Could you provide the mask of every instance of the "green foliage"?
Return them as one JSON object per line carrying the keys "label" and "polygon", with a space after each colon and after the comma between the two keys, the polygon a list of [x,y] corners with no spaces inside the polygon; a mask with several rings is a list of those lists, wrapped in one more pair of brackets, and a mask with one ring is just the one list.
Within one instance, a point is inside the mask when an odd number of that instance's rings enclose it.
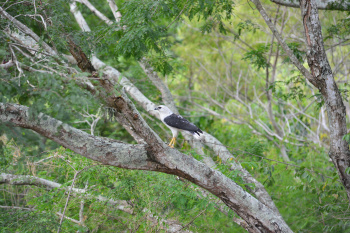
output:
{"label": "green foliage", "polygon": [[333,24],[327,28],[327,35],[325,36],[325,40],[334,39],[332,38],[348,39],[348,38],[350,31],[350,21],[349,17],[345,18],[337,21],[337,23],[335,24]]}
{"label": "green foliage", "polygon": [[[81,118],[79,113],[88,106],[95,105],[97,104],[89,92],[82,90],[76,86],[74,82],[63,82],[60,76],[41,74],[33,76],[30,75],[18,78],[0,79],[0,92],[4,94],[0,96],[0,102],[10,102],[30,106],[30,114],[34,119],[38,113],[42,112],[46,113],[55,118],[68,122],[73,122],[75,118]],[[5,125],[0,125],[0,133],[7,132],[8,136],[17,138],[26,143],[34,143],[40,146],[35,150],[29,153],[33,154],[37,153],[44,149],[41,137],[31,131],[15,129],[11,130]],[[51,143],[52,146],[56,145]]]}
{"label": "green foliage", "polygon": [[348,102],[349,94],[348,95],[349,90],[349,86],[346,82],[344,85],[339,85],[339,91],[343,100],[343,101]]}
{"label": "green foliage", "polygon": [[350,144],[350,134],[346,134],[345,136],[344,134],[343,140],[344,140],[348,143]]}
{"label": "green foliage", "polygon": [[30,232],[36,231],[34,232],[42,233],[53,232],[52,229],[58,228],[58,224],[56,220],[54,215],[49,213],[32,212],[27,210],[12,210],[0,209],[0,213],[1,217],[0,220],[0,224],[1,232]]}
{"label": "green foliage", "polygon": [[[302,62],[306,54],[303,50],[300,49],[301,45],[300,43],[294,42],[290,42],[292,43],[287,43],[288,47],[292,50],[293,54],[295,55],[299,62]],[[283,63],[287,63],[291,62],[291,60],[285,53],[283,49],[282,51],[282,55],[284,55]]]}
{"label": "green foliage", "polygon": [[[162,101],[161,94],[146,77],[136,60],[146,57],[155,70],[167,76],[167,82],[176,100],[182,114],[202,129],[214,135],[224,144],[234,157],[224,162],[207,148],[203,148],[207,156],[211,156],[217,165],[217,169],[248,192],[254,188],[254,184],[244,182],[238,171],[231,169],[230,162],[238,162],[265,186],[285,220],[295,232],[350,232],[348,202],[343,186],[323,147],[309,142],[302,144],[303,140],[311,135],[308,128],[316,132],[316,128],[308,117],[293,110],[290,106],[300,106],[312,118],[319,119],[319,109],[324,103],[320,93],[311,94],[310,88],[303,77],[288,66],[290,59],[282,52],[277,64],[275,80],[270,86],[266,86],[263,69],[271,68],[267,57],[272,45],[266,44],[271,41],[258,27],[262,22],[232,16],[234,7],[250,17],[252,13],[248,5],[234,5],[232,1],[221,0],[217,1],[134,0],[117,3],[123,16],[121,23],[106,26],[82,4],[77,4],[93,32],[81,32],[72,15],[66,0],[37,1],[37,13],[49,18],[53,22],[46,29],[38,21],[26,16],[35,14],[34,8],[24,4],[16,4],[6,10],[41,36],[41,40],[56,48],[60,54],[68,54],[66,38],[70,36],[89,57],[93,52],[106,63],[116,68],[142,91],[148,98],[157,103]],[[225,206],[223,212],[219,211],[217,198],[210,194],[204,194],[200,188],[175,176],[152,172],[126,170],[102,165],[76,154],[29,130],[0,124],[0,172],[21,175],[31,175],[62,184],[61,188],[49,189],[33,186],[1,185],[0,206],[13,206],[36,209],[0,209],[0,232],[57,232],[59,219],[56,212],[62,212],[76,171],[84,170],[75,179],[75,188],[86,189],[86,193],[71,195],[65,216],[78,220],[81,200],[84,200],[84,211],[85,227],[65,219],[62,226],[62,232],[163,232],[161,219],[176,220],[194,232],[244,232],[232,220],[236,215]],[[35,118],[40,111],[75,127],[90,133],[90,118],[85,114],[93,114],[100,117],[105,110],[98,99],[76,85],[75,81],[90,74],[76,72],[77,68],[67,71],[64,63],[55,68],[56,73],[31,72],[25,68],[21,75],[16,67],[0,70],[0,102],[17,103],[31,107],[31,116]],[[293,113],[297,116],[285,120],[285,131],[297,136],[298,140],[287,135],[284,139],[290,161],[286,163],[282,161],[278,147],[280,141],[259,131],[256,122],[261,122],[272,131],[273,127],[270,119],[260,101],[266,104],[266,93],[269,89],[272,93],[272,110],[276,118]],[[132,137],[116,122],[101,118],[95,129],[95,135],[135,143]],[[349,20],[344,17],[336,23],[324,22],[328,34],[327,39],[348,39]],[[12,58],[9,41],[4,32],[9,23],[0,17],[0,56],[4,64]],[[17,61],[24,67],[29,66],[42,71],[56,63],[56,58],[48,56],[38,63],[17,52]],[[180,135],[176,149],[201,161],[204,157],[196,153]],[[130,214],[105,201],[97,200],[98,195],[109,199],[127,201],[134,213]],[[169,139],[167,130],[163,130],[159,122],[145,117],[149,124],[165,141]],[[190,99],[219,113],[222,119],[210,116],[204,111],[196,111]],[[305,56],[302,45],[294,42],[287,43],[301,63]],[[112,14],[106,1],[91,0],[93,4],[112,20]],[[320,144],[327,145],[329,138],[321,129],[316,136],[322,139]],[[347,99],[348,85],[339,85],[343,99]],[[146,220],[151,214],[158,217],[158,225]],[[245,42],[243,51],[233,43]],[[231,122],[242,120],[246,125],[236,125]],[[233,96],[241,90],[240,97],[241,103]],[[282,49],[273,44],[273,53]],[[350,143],[350,135],[345,135],[343,139]],[[11,0],[6,3],[10,5],[19,1]],[[255,48],[247,51],[246,46]]]}
{"label": "green foliage", "polygon": [[235,37],[233,38],[237,39],[241,37],[239,36],[241,36],[243,31],[246,32],[251,32],[255,33],[258,29],[258,26],[254,24],[251,20],[245,20],[247,21],[239,22],[237,25],[238,30],[237,31],[238,34],[233,36]]}
{"label": "green foliage", "polygon": [[252,65],[258,70],[260,70],[260,68],[262,68],[264,69],[269,67],[270,65],[266,58],[266,54],[269,50],[270,46],[268,45],[262,44],[258,44],[256,49],[251,50],[247,52],[243,58],[243,60],[249,60]]}
{"label": "green foliage", "polygon": [[[305,90],[307,86],[307,84],[304,77],[300,76],[301,75],[296,75],[285,81],[276,81],[269,86],[268,89],[272,91],[272,92],[276,97],[285,101],[292,99],[296,99],[301,100],[305,98],[306,97]],[[288,90],[286,90],[286,86],[290,86]]]}
{"label": "green foliage", "polygon": [[[189,183],[179,181],[176,177],[160,173],[141,171],[133,171],[98,165],[83,157],[63,148],[58,149],[42,156],[47,158],[53,155],[61,155],[50,159],[43,163],[36,165],[36,169],[40,172],[36,176],[63,184],[62,187],[69,188],[72,183],[72,178],[75,172],[71,168],[79,170],[85,167],[89,168],[80,173],[74,187],[82,189],[88,185],[89,195],[102,195],[108,199],[129,201],[133,209],[133,216],[119,210],[115,210],[107,203],[88,198],[85,202],[86,228],[82,229],[85,233],[87,229],[94,230],[98,229],[104,232],[109,232],[113,229],[130,230],[139,228],[140,232],[157,230],[157,226],[149,225],[145,218],[149,211],[154,215],[170,218],[176,217],[182,222],[188,222],[195,218],[203,209],[207,211],[197,218],[194,224],[195,229],[205,232],[208,229],[216,229],[222,232],[233,232],[229,230],[236,225],[229,220],[234,214],[229,211],[228,217],[217,210],[215,204],[208,204],[212,196],[204,197],[197,187]],[[0,220],[8,233],[19,229],[24,232],[34,229],[40,232],[41,227],[47,231],[54,231],[57,227],[57,219],[53,214],[63,208],[66,202],[66,191],[59,189],[48,190],[32,187],[27,193],[26,198],[20,201],[24,205],[35,206],[35,212],[29,212],[30,215],[35,216],[44,224],[33,226],[34,221],[31,221],[27,218],[16,224],[11,224],[12,218],[8,219],[6,215],[1,215]],[[79,219],[79,212],[81,196],[72,194],[66,215],[75,219]],[[62,228],[63,232],[80,229],[78,225],[65,220]],[[10,201],[6,195],[1,197],[0,202],[3,206]],[[45,226],[44,222],[51,218],[52,223]],[[34,162],[32,158],[26,158],[29,162]],[[40,213],[46,213],[45,219]],[[19,190],[12,190],[12,192],[22,192]],[[25,169],[22,173],[29,173]]]}
{"label": "green foliage", "polygon": [[123,16],[120,24],[110,28],[105,34],[109,38],[113,35],[115,46],[113,53],[124,56],[127,58],[132,57],[138,60],[146,56],[151,62],[156,70],[164,74],[169,73],[172,69],[169,62],[172,57],[169,48],[171,45],[171,40],[169,40],[169,35],[182,17],[185,16],[191,20],[195,18],[199,20],[203,19],[205,22],[201,28],[202,33],[209,32],[217,25],[221,33],[226,31],[223,21],[231,18],[233,7],[232,1],[223,0],[217,1],[169,1],[165,0],[157,1],[142,1],[141,5],[139,0],[126,1],[121,9]]}

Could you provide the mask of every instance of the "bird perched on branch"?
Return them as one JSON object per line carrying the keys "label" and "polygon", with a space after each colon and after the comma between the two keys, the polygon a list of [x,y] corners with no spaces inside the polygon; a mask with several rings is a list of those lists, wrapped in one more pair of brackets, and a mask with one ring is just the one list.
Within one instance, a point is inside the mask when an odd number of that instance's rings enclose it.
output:
{"label": "bird perched on branch", "polygon": [[153,110],[158,111],[158,112],[162,121],[167,127],[171,129],[173,135],[172,139],[169,144],[170,147],[173,148],[176,142],[176,138],[178,134],[178,131],[185,131],[191,133],[196,139],[200,139],[200,138],[203,134],[202,130],[201,130],[196,126],[180,115],[178,115],[172,112],[167,106],[161,105],[157,107]]}

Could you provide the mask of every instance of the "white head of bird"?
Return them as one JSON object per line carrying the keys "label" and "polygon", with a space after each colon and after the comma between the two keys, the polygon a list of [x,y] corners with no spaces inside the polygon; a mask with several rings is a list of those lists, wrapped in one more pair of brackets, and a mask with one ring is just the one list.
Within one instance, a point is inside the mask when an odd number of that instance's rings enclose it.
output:
{"label": "white head of bird", "polygon": [[160,116],[160,119],[163,121],[165,117],[169,116],[170,115],[174,113],[166,106],[164,105],[160,105],[158,106],[157,106],[154,110],[158,112]]}

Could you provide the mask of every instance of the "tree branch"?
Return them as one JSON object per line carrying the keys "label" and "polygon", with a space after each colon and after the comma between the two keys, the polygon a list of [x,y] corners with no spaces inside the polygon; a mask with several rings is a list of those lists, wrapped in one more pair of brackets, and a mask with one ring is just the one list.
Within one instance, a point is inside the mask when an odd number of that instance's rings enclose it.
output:
{"label": "tree branch", "polygon": [[115,166],[129,169],[152,170],[156,170],[163,167],[158,164],[148,160],[146,145],[131,145],[110,139],[93,136],[72,127],[60,121],[41,113],[35,116],[29,112],[29,108],[21,105],[0,103],[0,121],[6,123],[25,128],[31,129],[46,137],[75,152],[95,161],[101,162],[103,164]]}
{"label": "tree branch", "polygon": [[104,21],[107,25],[110,25],[114,23],[110,20],[103,14],[98,10],[87,0],[74,0],[75,2],[79,2],[83,4],[90,9],[90,11],[94,14],[99,18]]}
{"label": "tree branch", "polygon": [[15,65],[15,63],[11,60],[3,64],[0,64],[0,68],[3,69],[7,69]]}
{"label": "tree branch", "polygon": [[[350,11],[350,2],[341,0],[316,0],[316,5],[318,9],[323,10],[335,10],[346,11]],[[300,5],[299,0],[269,0],[272,2],[281,5],[289,7],[298,8],[300,8]]]}
{"label": "tree branch", "polygon": [[330,148],[329,155],[337,169],[340,179],[346,190],[349,201],[350,201],[350,175],[346,171],[350,166],[350,157],[349,144],[342,138],[347,134],[346,115],[346,110],[341,95],[334,78],[331,67],[329,63],[325,52],[321,26],[315,0],[301,0],[300,2],[301,14],[304,27],[307,47],[307,59],[313,78],[315,81],[314,86],[318,88],[323,97],[327,111],[328,119],[330,127]]}
{"label": "tree branch", "polygon": [[116,22],[120,22],[121,16],[122,18],[120,11],[118,11],[118,9],[117,5],[116,5],[114,0],[107,0],[107,2],[108,2],[113,14],[115,18]]}

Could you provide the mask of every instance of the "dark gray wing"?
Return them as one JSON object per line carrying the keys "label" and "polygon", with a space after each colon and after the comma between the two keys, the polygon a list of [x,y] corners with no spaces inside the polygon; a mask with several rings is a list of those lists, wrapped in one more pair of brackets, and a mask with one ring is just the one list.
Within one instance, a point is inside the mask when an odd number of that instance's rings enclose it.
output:
{"label": "dark gray wing", "polygon": [[164,122],[168,125],[172,127],[187,131],[199,133],[203,133],[199,128],[192,123],[190,122],[186,119],[179,115],[177,115],[173,113],[167,117],[164,118]]}

